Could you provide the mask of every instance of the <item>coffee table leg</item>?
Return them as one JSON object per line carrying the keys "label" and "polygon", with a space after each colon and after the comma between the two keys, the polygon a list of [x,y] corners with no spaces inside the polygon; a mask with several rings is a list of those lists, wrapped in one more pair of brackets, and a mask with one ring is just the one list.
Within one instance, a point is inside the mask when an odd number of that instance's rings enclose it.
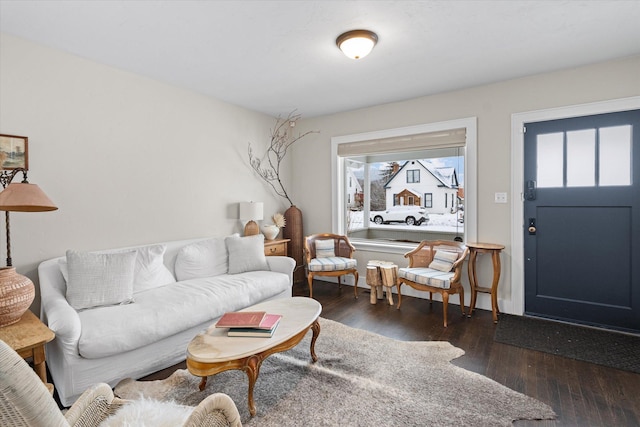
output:
{"label": "coffee table leg", "polygon": [[257,356],[251,356],[247,361],[244,369],[247,375],[249,384],[248,391],[248,401],[249,411],[251,416],[255,416],[256,412],[256,408],[253,393],[255,384],[257,380],[261,363],[261,359]]}
{"label": "coffee table leg", "polygon": [[315,352],[315,343],[320,332],[320,326],[317,320],[312,324],[311,328],[313,332],[312,338],[311,341],[310,350],[313,362],[315,362],[318,360],[317,356]]}
{"label": "coffee table leg", "polygon": [[203,376],[199,385],[199,390],[202,391],[205,389],[207,381],[207,376]]}

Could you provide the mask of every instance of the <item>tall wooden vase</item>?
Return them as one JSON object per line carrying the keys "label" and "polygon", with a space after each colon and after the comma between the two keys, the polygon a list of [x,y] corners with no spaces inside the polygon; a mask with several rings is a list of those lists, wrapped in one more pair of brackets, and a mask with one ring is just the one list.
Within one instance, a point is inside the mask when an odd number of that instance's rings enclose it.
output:
{"label": "tall wooden vase", "polygon": [[302,212],[294,204],[284,212],[286,224],[283,230],[283,237],[291,240],[288,244],[288,256],[292,258],[296,261],[296,267],[294,271],[294,282],[299,282],[303,281],[305,276],[304,271],[303,244],[303,229]]}

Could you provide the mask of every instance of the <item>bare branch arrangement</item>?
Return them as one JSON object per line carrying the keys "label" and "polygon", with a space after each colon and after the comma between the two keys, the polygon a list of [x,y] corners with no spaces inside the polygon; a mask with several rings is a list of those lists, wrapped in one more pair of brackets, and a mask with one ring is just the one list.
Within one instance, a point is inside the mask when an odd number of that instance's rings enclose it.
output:
{"label": "bare branch arrangement", "polygon": [[301,116],[293,111],[285,118],[277,117],[274,129],[271,130],[270,143],[266,153],[260,158],[255,156],[250,142],[248,146],[248,154],[250,163],[255,172],[268,184],[271,186],[276,194],[286,199],[292,207],[294,205],[287,192],[280,177],[281,168],[281,164],[285,157],[289,147],[302,138],[312,133],[319,133],[319,131],[308,131],[304,133],[296,135],[292,132]]}

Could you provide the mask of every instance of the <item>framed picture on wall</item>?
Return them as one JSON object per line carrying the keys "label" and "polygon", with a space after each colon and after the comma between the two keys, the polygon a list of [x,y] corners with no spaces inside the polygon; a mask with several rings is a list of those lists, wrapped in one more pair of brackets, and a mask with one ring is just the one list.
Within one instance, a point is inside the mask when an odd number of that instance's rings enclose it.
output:
{"label": "framed picture on wall", "polygon": [[0,169],[7,170],[12,170],[22,168],[28,171],[28,137],[11,135],[0,134]]}

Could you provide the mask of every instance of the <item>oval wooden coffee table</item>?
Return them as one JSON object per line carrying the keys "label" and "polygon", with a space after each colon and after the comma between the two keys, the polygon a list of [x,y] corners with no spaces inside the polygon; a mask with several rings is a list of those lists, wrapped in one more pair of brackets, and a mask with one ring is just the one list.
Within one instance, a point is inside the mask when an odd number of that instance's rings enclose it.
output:
{"label": "oval wooden coffee table", "polygon": [[245,371],[249,380],[248,395],[248,404],[250,413],[253,417],[257,413],[253,395],[254,386],[257,380],[261,364],[266,358],[272,354],[288,350],[296,346],[304,337],[310,328],[314,332],[311,340],[310,351],[313,362],[317,361],[314,346],[321,329],[317,320],[322,310],[322,306],[315,300],[307,297],[295,297],[264,302],[247,308],[241,311],[265,311],[271,314],[279,314],[283,316],[272,337],[268,338],[244,337],[227,337],[228,328],[216,328],[214,323],[206,331],[196,336],[187,347],[187,368],[191,374],[202,377],[199,387],[202,391],[206,385],[207,377],[224,371],[236,369]]}

